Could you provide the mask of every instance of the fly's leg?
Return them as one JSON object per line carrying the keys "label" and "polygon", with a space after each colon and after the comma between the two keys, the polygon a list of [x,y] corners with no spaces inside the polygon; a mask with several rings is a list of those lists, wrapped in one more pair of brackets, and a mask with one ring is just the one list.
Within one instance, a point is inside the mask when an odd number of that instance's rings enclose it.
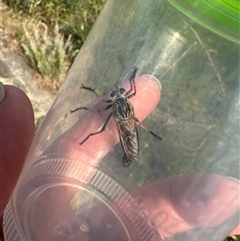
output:
{"label": "fly's leg", "polygon": [[79,107],[73,110],[70,110],[70,113],[73,113],[79,110],[86,110],[90,111],[94,113],[98,113],[98,111],[96,110],[85,107]]}
{"label": "fly's leg", "polygon": [[[134,66],[132,70],[133,72],[129,80],[130,84],[130,86],[131,86],[129,91],[126,92],[126,95],[128,99],[132,98],[134,95],[135,97],[136,91],[135,78],[137,70],[137,67]],[[133,89],[134,92],[131,94],[131,93]]]}
{"label": "fly's leg", "polygon": [[124,156],[123,157],[123,166],[126,167],[130,165],[130,161]]}
{"label": "fly's leg", "polygon": [[81,145],[85,142],[92,136],[102,133],[106,128],[107,124],[109,123],[110,119],[111,118],[113,114],[111,112],[107,119],[100,131],[94,133],[90,133],[81,143],[78,144]]}
{"label": "fly's leg", "polygon": [[134,116],[134,120],[137,122],[138,122],[139,125],[146,131],[155,137],[161,140],[161,141],[165,141],[165,139],[159,136],[150,130],[142,123],[135,117]]}
{"label": "fly's leg", "polygon": [[102,97],[98,92],[93,89],[89,87],[87,87],[82,84],[83,85],[79,88],[83,89],[93,92],[97,97],[99,99],[102,101],[106,102],[107,103],[112,103],[112,100],[111,99],[107,100]]}
{"label": "fly's leg", "polygon": [[100,113],[105,111],[111,108],[112,106],[112,104],[111,104],[109,105],[108,105],[105,107],[101,109],[97,110],[92,109],[85,107],[79,107],[73,110],[70,110],[70,113],[73,113],[79,110],[86,110],[90,111],[94,113]]}

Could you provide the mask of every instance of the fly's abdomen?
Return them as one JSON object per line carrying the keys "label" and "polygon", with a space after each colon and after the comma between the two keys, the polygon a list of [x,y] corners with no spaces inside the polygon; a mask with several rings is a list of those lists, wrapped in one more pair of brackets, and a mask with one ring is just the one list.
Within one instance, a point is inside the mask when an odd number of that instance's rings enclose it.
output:
{"label": "fly's abdomen", "polygon": [[120,139],[124,153],[124,157],[123,155],[125,165],[129,165],[131,163],[129,162],[133,162],[137,161],[138,154],[139,148],[138,136],[137,133],[136,128],[134,124],[132,124],[132,120],[130,119],[131,120],[121,121],[116,121],[118,126],[119,134]]}
{"label": "fly's abdomen", "polygon": [[137,161],[138,155],[138,144],[136,140],[136,137],[129,137],[127,141],[126,140],[127,150],[124,151],[124,155],[126,159],[130,162],[134,162]]}

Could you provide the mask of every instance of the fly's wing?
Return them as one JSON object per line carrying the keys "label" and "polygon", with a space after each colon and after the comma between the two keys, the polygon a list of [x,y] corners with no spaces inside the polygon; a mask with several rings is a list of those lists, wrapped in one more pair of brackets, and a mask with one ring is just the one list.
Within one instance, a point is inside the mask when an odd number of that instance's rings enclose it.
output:
{"label": "fly's wing", "polygon": [[126,158],[128,162],[132,162],[137,161],[137,158],[139,150],[139,145],[138,134],[136,125],[136,121],[132,118],[129,120],[120,121],[115,118],[119,134],[120,141],[124,152],[124,158]]}

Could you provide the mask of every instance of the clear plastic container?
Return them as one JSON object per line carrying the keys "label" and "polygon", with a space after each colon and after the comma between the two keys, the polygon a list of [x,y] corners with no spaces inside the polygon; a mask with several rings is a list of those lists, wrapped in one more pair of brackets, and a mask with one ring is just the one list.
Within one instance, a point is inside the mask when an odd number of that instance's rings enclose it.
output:
{"label": "clear plastic container", "polygon": [[[183,202],[184,197],[198,198],[198,190],[204,181],[205,188],[211,192],[211,186],[221,182],[221,176],[230,176],[239,180],[239,40],[238,7],[221,1],[176,1],[108,0],[72,67],[51,108],[36,135],[21,177],[5,212],[4,223],[5,237],[7,241],[45,241],[78,240],[131,241],[181,240],[223,240],[239,221],[235,201],[230,198],[231,189],[236,181],[232,179],[227,187],[219,185],[219,192],[226,192],[226,198],[213,200],[212,206],[220,205],[215,212],[204,211],[199,200],[196,205],[197,212],[191,213],[192,217],[185,221],[187,227],[177,228],[178,221],[182,226],[182,221],[176,219],[170,227],[166,217],[174,219],[168,211],[163,195],[158,193],[151,185],[158,184],[159,193],[163,193],[165,183],[171,181],[175,187],[175,193],[180,192],[182,196],[181,200],[172,195],[173,203]],[[119,85],[128,90],[132,66],[138,66],[136,81],[137,94],[130,100],[134,107],[136,117],[146,125],[151,131],[164,138],[166,142],[162,142],[138,127],[139,137],[139,147],[138,160],[125,167],[122,162],[123,150],[119,142],[117,126],[112,118],[103,133],[90,137],[83,145],[79,145],[89,134],[100,130],[111,110],[99,114],[83,110],[70,113],[81,105],[97,110],[107,105],[99,100],[91,91],[80,89],[81,85],[92,87],[108,99],[114,85]],[[159,204],[150,211],[150,200]],[[235,189],[233,197],[239,197],[239,189]],[[183,217],[185,214],[176,209],[176,213]],[[186,186],[179,185],[183,179]],[[185,212],[190,212],[186,204]],[[203,217],[208,212],[208,219]]]}

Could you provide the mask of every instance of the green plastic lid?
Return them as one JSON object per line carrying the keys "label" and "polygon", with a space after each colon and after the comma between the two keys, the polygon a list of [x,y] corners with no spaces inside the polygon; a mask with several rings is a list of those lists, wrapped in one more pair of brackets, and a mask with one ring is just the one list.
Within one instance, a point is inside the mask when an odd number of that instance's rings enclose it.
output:
{"label": "green plastic lid", "polygon": [[167,0],[180,11],[189,17],[203,26],[220,35],[228,39],[237,43],[240,43],[240,4],[239,0]]}

